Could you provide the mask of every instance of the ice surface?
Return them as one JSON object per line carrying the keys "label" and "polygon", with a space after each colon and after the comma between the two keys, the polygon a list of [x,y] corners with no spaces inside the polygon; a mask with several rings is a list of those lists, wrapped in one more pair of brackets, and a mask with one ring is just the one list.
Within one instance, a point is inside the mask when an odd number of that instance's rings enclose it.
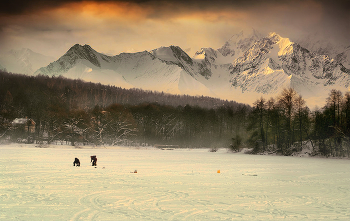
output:
{"label": "ice surface", "polygon": [[[350,160],[325,159],[300,157],[263,156],[227,153],[223,148],[214,153],[204,149],[163,150],[152,148],[124,148],[118,147],[113,149],[75,148],[53,146],[49,148],[36,148],[35,146],[1,145],[0,168],[0,220],[299,220],[350,220]],[[97,155],[97,168],[90,166],[90,155]],[[75,156],[80,159],[81,167],[72,167]]]}

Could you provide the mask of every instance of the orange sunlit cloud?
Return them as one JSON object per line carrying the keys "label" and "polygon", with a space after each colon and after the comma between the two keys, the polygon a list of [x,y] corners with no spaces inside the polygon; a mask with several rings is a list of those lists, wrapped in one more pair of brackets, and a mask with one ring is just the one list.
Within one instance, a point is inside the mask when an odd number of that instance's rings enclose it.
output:
{"label": "orange sunlit cloud", "polygon": [[[51,9],[47,13],[54,13],[58,18],[71,20],[72,19],[80,17],[91,20],[93,19],[110,21],[111,20],[122,20],[128,23],[143,22],[146,20],[156,20],[166,22],[170,20],[184,20],[188,19],[193,20],[193,19],[213,22],[217,22],[221,20],[238,20],[248,19],[250,15],[246,12],[237,10],[235,11],[229,10],[219,11],[199,10],[195,10],[190,13],[187,11],[178,11],[174,12],[163,9],[157,9],[158,16],[154,16],[156,13],[156,9],[148,6],[140,7],[142,6],[136,4],[123,2],[81,2],[79,3],[71,3],[63,5],[59,8]],[[159,10],[163,10],[165,12],[159,12]]]}
{"label": "orange sunlit cloud", "polygon": [[137,51],[150,50],[162,46],[177,45],[183,48],[191,48],[190,56],[202,47],[220,48],[232,35],[244,30],[256,29],[264,34],[273,31],[292,39],[311,31],[318,31],[331,37],[346,39],[346,34],[350,28],[347,28],[346,19],[335,17],[335,15],[348,16],[340,9],[335,7],[332,12],[332,4],[327,4],[323,1],[310,0],[280,1],[269,0],[265,1],[230,1],[226,0],[210,1],[177,1],[173,0],[165,1],[78,1],[44,1],[45,5],[34,4],[35,0],[33,4],[29,3],[21,8],[13,7],[12,11],[0,9],[0,49],[9,50],[15,47],[33,48],[40,53],[59,56],[75,44],[89,44],[99,52],[111,54],[116,54],[126,51]]}
{"label": "orange sunlit cloud", "polygon": [[[91,44],[95,49],[105,53],[116,54],[126,51],[134,51],[151,50],[157,47],[173,45],[172,44],[181,46],[185,48],[195,48],[193,53],[203,47],[220,47],[224,42],[233,33],[227,34],[218,44],[213,33],[222,34],[222,30],[225,30],[224,26],[232,26],[227,23],[233,23],[237,20],[243,20],[248,17],[247,13],[238,11],[232,12],[224,11],[216,13],[209,11],[195,11],[191,13],[165,13],[160,16],[153,16],[155,9],[148,7],[140,7],[139,5],[130,3],[110,2],[99,3],[95,2],[81,2],[61,5],[60,7],[41,10],[34,14],[24,14],[11,19],[11,30],[16,26],[20,27],[14,35],[21,36],[20,32],[24,35],[30,35],[30,33],[40,32],[40,39],[45,37],[60,38],[55,41],[56,44],[64,41],[64,51],[76,43],[85,44]],[[29,41],[37,43],[34,36]],[[66,38],[62,39],[62,33],[65,33]],[[11,37],[12,40],[16,39]]]}
{"label": "orange sunlit cloud", "polygon": [[123,2],[100,2],[102,3],[96,2],[82,2],[80,3],[72,3],[64,5],[63,7],[59,9],[63,13],[67,12],[72,13],[76,15],[83,15],[85,18],[90,16],[95,18],[104,19],[115,19],[115,18],[135,21],[146,18],[148,14],[152,13],[152,8],[142,8],[135,4]]}

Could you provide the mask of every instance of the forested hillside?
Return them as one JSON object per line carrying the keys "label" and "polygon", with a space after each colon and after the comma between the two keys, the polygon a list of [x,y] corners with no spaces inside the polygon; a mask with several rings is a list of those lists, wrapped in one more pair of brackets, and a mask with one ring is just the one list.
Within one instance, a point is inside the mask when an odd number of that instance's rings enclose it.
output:
{"label": "forested hillside", "polygon": [[0,99],[1,103],[0,110],[0,133],[3,138],[10,136],[12,140],[16,140],[20,137],[26,137],[30,134],[23,134],[10,123],[17,118],[25,118],[32,119],[35,123],[35,133],[29,135],[35,140],[50,142],[59,140],[69,142],[73,145],[77,142],[100,144],[128,144],[132,143],[165,144],[200,147],[221,146],[229,146],[232,136],[243,136],[245,132],[245,118],[250,110],[250,106],[230,101],[225,101],[208,97],[197,97],[182,95],[173,95],[136,89],[123,89],[117,87],[66,79],[62,77],[29,76],[0,72]]}

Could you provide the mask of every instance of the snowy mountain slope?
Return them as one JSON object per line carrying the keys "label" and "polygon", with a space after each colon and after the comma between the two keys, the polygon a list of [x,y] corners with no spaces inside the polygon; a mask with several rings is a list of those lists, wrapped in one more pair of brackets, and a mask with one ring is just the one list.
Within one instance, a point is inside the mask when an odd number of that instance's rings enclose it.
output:
{"label": "snowy mountain slope", "polygon": [[97,52],[88,45],[83,46],[76,44],[65,53],[61,58],[45,67],[39,69],[35,74],[56,75],[61,75],[70,78],[79,78],[86,81],[98,82],[128,88],[136,87],[148,90],[152,90],[163,91],[168,93],[196,95],[215,96],[215,94],[194,78],[191,73],[195,72],[192,67],[193,63],[190,57],[178,47],[173,46],[157,49],[151,52],[124,53],[114,56],[108,56]]}
{"label": "snowy mountain slope", "polygon": [[342,64],[345,68],[350,69],[350,44],[346,45],[338,44],[333,42],[329,42],[329,41],[320,35],[316,33],[312,33],[305,36],[303,36],[295,40],[295,41],[303,47],[308,49],[309,51],[314,52],[318,54],[325,55],[333,59]]}
{"label": "snowy mountain slope", "polygon": [[343,53],[338,53],[336,59],[320,52],[320,50],[312,51],[275,33],[271,33],[263,38],[258,32],[254,31],[249,34],[240,33],[234,36],[219,49],[203,48],[195,54],[192,58],[178,46],[161,47],[153,50],[134,53],[124,53],[114,56],[107,56],[96,51],[87,45],[82,46],[77,44],[71,48],[61,57],[47,66],[39,69],[35,74],[60,75],[70,78],[79,78],[83,80],[119,86],[126,88],[134,87],[149,90],[163,91],[168,93],[211,96],[252,104],[261,95],[269,97],[279,94],[284,87],[292,87],[307,100],[314,101],[323,101],[328,95],[330,89],[334,88],[346,91],[350,86],[350,71],[347,60],[350,56],[350,46]]}
{"label": "snowy mountain slope", "polygon": [[339,53],[335,56],[335,60],[336,60],[342,64],[346,69],[350,69],[350,45],[346,47],[345,46],[345,50],[343,52]]}
{"label": "snowy mountain slope", "polygon": [[177,46],[172,46],[168,47],[162,47],[157,49],[151,50],[153,51],[149,52],[157,58],[167,63],[168,64],[175,64],[177,65],[184,70],[189,74],[196,79],[197,77],[202,76],[206,78],[207,80],[211,75],[211,73],[206,66],[205,62],[199,62],[194,59],[193,59],[184,51],[179,47]]}
{"label": "snowy mountain slope", "polygon": [[349,78],[350,71],[348,68],[347,58],[349,58],[350,47],[340,54],[338,49],[333,49],[333,54],[338,54],[335,58],[322,54],[322,50],[311,51],[294,42],[287,38],[283,38],[275,33],[271,33],[267,36],[263,37],[255,31],[245,36],[242,32],[234,36],[219,49],[205,48],[195,54],[194,61],[202,63],[209,73],[209,78],[204,81],[199,80],[220,97],[226,99],[233,99],[240,101],[251,103],[261,96],[269,97],[278,95],[284,87],[292,87],[307,100],[310,105],[315,105],[310,102],[323,102],[331,89],[335,88],[343,91],[347,91],[350,83]]}
{"label": "snowy mountain slope", "polygon": [[244,52],[250,48],[254,43],[263,37],[260,33],[253,29],[250,33],[246,33],[242,31],[241,32],[237,34],[232,36],[221,48],[216,51],[220,52],[224,57],[226,57],[225,61],[221,62],[222,63],[231,63],[238,58],[242,56]]}
{"label": "snowy mountain slope", "polygon": [[4,69],[5,67],[7,71],[15,73],[21,73],[29,75],[33,74],[38,68],[48,65],[54,58],[37,53],[29,49],[23,49],[19,50],[12,50],[1,55],[0,58],[0,62],[2,65]]}
{"label": "snowy mountain slope", "polygon": [[58,75],[65,73],[74,67],[75,65],[84,61],[91,63],[92,67],[101,67],[101,62],[110,63],[112,59],[108,56],[106,56],[101,54],[92,49],[89,45],[82,46],[77,44],[72,47],[62,56],[56,61],[51,63],[47,67],[43,67],[34,73],[37,74]]}
{"label": "snowy mountain slope", "polygon": [[310,51],[293,42],[286,38],[283,38],[276,33],[272,33],[256,42],[239,58],[233,63],[235,68],[231,71],[232,77],[232,86],[242,88],[243,91],[254,91],[265,94],[275,94],[279,92],[281,88],[286,86],[294,87],[300,95],[309,97],[314,95],[318,87],[322,90],[326,88],[338,87],[349,88],[350,79],[346,69],[342,64],[327,56],[318,54]]}

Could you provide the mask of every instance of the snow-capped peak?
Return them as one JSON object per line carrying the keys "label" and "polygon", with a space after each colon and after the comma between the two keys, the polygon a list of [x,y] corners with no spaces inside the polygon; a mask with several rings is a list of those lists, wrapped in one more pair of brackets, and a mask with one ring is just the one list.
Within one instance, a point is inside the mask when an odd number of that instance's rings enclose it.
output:
{"label": "snow-capped peak", "polygon": [[174,46],[172,45],[168,47],[161,47],[157,49],[151,50],[150,54],[162,61],[168,64],[174,64],[180,67],[185,70],[191,75],[195,75],[194,72],[193,68],[194,64],[193,59],[189,57],[187,53],[180,48],[179,46]]}
{"label": "snow-capped peak", "polygon": [[[268,38],[271,39],[272,43],[277,46],[275,50],[272,50],[276,47],[275,46],[271,46],[274,48],[269,52],[272,54],[274,53],[278,55],[276,56],[280,56],[287,55],[293,53],[293,49],[292,45],[295,43],[291,42],[289,38],[284,38],[282,37],[278,34],[274,32],[270,32],[272,33],[269,33]],[[277,60],[276,58],[275,61]]]}
{"label": "snow-capped peak", "polygon": [[294,40],[296,42],[303,47],[308,49],[308,50],[318,54],[326,55],[331,58],[335,59],[337,62],[342,63],[345,67],[349,69],[350,67],[350,54],[349,45],[345,45],[341,43],[336,42],[332,42],[327,39],[322,35],[318,33],[310,33],[307,35],[301,36],[298,38]]}
{"label": "snow-capped peak", "polygon": [[67,56],[71,58],[75,61],[78,59],[85,59],[89,61],[93,64],[98,67],[102,66],[101,65],[96,55],[96,54],[100,54],[90,47],[92,46],[86,45],[82,46],[78,44],[76,44],[68,50],[64,56]]}
{"label": "snow-capped peak", "polygon": [[172,62],[177,64],[185,62],[186,63],[192,64],[193,63],[192,60],[185,51],[184,51],[178,46],[174,46],[172,45],[168,47],[162,47],[155,49],[150,52],[152,55],[163,61],[168,62]]}
{"label": "snow-capped peak", "polygon": [[149,52],[153,55],[161,60],[165,61],[176,62],[178,61],[176,57],[175,58],[174,53],[171,47],[162,47],[155,49]]}
{"label": "snow-capped peak", "polygon": [[250,48],[255,42],[262,38],[262,36],[260,33],[253,29],[252,31],[247,33],[242,31],[238,34],[234,35],[220,48],[216,51],[219,51],[223,56],[228,58],[227,63],[234,63],[236,59],[242,56],[244,52]]}
{"label": "snow-capped peak", "polygon": [[76,51],[74,52],[79,51],[90,51],[97,52],[89,45],[85,44],[85,45],[76,44],[70,48],[67,52],[71,52],[74,51],[72,52]]}

